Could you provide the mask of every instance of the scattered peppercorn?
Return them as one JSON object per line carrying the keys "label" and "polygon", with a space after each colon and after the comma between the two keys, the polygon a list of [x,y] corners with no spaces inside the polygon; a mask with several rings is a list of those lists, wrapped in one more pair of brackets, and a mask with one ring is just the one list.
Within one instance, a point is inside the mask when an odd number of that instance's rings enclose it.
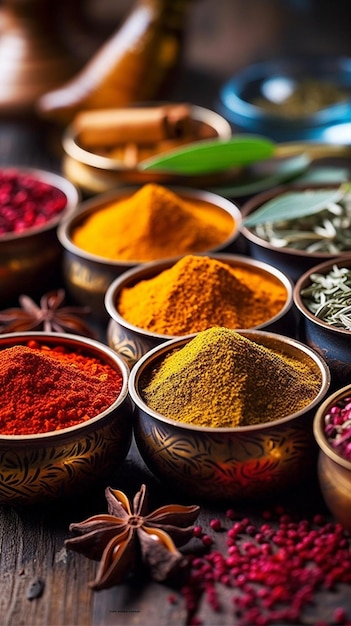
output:
{"label": "scattered peppercorn", "polygon": [[[228,510],[226,516],[228,523],[225,534],[216,534],[221,548],[215,546],[215,540],[208,541],[208,551],[200,556],[194,553],[189,560],[189,576],[181,590],[188,614],[187,623],[192,626],[201,624],[200,602],[203,598],[215,613],[221,612],[221,587],[226,586],[226,599],[229,589],[233,591],[230,604],[235,622],[241,626],[266,626],[274,624],[290,624],[305,623],[306,610],[314,601],[317,594],[329,591],[335,593],[338,585],[351,584],[351,552],[350,539],[341,524],[327,521],[323,515],[317,513],[310,519],[301,519],[279,507],[271,511],[264,511],[265,521],[258,526],[248,518],[234,518],[234,511]],[[329,612],[318,624],[350,624],[351,620],[344,607],[331,605]],[[204,545],[204,538],[210,536],[204,533],[201,540]],[[215,520],[209,523],[211,529]]]}

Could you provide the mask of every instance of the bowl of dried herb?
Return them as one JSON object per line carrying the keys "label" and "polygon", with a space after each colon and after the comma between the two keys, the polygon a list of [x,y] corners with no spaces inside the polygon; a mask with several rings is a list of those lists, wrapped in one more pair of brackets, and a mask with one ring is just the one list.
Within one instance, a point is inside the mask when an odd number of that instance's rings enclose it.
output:
{"label": "bowl of dried herb", "polygon": [[132,429],[132,408],[128,393],[128,381],[129,371],[124,363],[114,351],[97,341],[76,335],[32,331],[24,333],[10,333],[0,336],[0,374],[1,394],[0,419],[0,502],[12,505],[25,505],[73,496],[102,483],[112,471],[118,471],[118,467],[126,457],[131,443]]}
{"label": "bowl of dried herb", "polygon": [[325,399],[316,412],[313,425],[315,439],[319,447],[318,468],[318,477],[321,491],[328,507],[337,520],[342,524],[347,531],[351,533],[351,385],[349,384],[336,391]]}
{"label": "bowl of dried herb", "polygon": [[324,262],[351,251],[351,200],[350,185],[346,183],[325,185],[315,183],[307,185],[295,184],[283,185],[250,198],[242,207],[243,220],[241,230],[241,235],[247,251],[253,258],[270,263],[284,272],[294,281],[315,265]]}
{"label": "bowl of dried herb", "polygon": [[178,259],[145,264],[125,272],[112,282],[105,295],[105,305],[110,317],[107,329],[108,344],[131,366],[150,349],[172,338],[193,334],[215,325],[237,328],[257,328],[278,332],[288,329],[293,337],[296,333],[296,312],[293,306],[292,294],[293,286],[292,281],[276,268],[241,255],[218,253],[220,254],[186,255]]}
{"label": "bowl of dried herb", "polygon": [[129,380],[129,393],[135,405],[134,426],[135,441],[148,468],[159,478],[166,481],[175,489],[204,500],[219,501],[236,501],[265,498],[307,481],[316,469],[317,450],[312,431],[313,414],[329,388],[330,377],[328,368],[324,360],[307,346],[296,340],[282,335],[261,330],[236,331],[222,327],[213,327],[195,335],[171,340],[149,351],[132,368]]}
{"label": "bowl of dried herb", "polygon": [[341,256],[329,261],[314,266],[302,275],[296,283],[293,294],[294,302],[300,314],[299,331],[299,337],[322,356],[327,362],[331,371],[332,383],[337,387],[349,384],[351,372],[351,254]]}

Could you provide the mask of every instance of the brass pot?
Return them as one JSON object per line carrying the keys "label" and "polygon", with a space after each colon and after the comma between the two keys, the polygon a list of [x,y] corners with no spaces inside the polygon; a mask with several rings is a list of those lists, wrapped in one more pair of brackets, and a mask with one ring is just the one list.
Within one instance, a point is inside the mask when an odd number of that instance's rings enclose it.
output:
{"label": "brass pot", "polygon": [[330,395],[321,405],[315,414],[313,426],[314,436],[319,447],[318,466],[318,476],[321,492],[328,507],[334,516],[343,526],[349,532],[351,532],[351,462],[340,456],[332,446],[328,442],[324,431],[325,423],[325,417],[331,407],[351,394],[351,385],[349,384]]}

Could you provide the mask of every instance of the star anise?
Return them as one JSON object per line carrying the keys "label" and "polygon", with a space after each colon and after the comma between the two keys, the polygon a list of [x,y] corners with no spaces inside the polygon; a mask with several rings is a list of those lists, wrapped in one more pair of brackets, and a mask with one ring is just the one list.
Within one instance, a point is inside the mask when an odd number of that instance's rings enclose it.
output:
{"label": "star anise", "polygon": [[65,300],[65,293],[64,289],[59,289],[48,292],[41,297],[39,306],[27,295],[23,295],[19,296],[20,308],[14,307],[0,311],[0,333],[23,332],[23,331],[42,330],[45,332],[58,332],[62,333],[66,332],[93,337],[96,335],[89,326],[83,321],[82,317],[86,317],[90,312],[89,307],[62,306]]}
{"label": "star anise", "polygon": [[108,505],[108,514],[95,515],[82,522],[70,524],[69,529],[80,535],[65,541],[66,548],[78,552],[91,559],[100,560],[95,580],[88,585],[93,589],[101,590],[121,583],[129,574],[134,572],[139,564],[148,569],[152,578],[157,581],[164,581],[173,577],[186,563],[185,556],[176,548],[188,542],[193,534],[193,524],[200,510],[198,506],[167,505],[156,509],[153,513],[146,514],[146,488],[144,484],[134,497],[132,508],[127,497],[123,492],[106,487],[105,494]]}

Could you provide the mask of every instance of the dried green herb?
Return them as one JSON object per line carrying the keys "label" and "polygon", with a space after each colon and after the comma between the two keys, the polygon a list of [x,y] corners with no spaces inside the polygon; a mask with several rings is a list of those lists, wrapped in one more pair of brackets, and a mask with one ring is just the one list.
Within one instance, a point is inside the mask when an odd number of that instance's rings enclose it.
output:
{"label": "dried green herb", "polygon": [[249,226],[256,235],[278,248],[291,248],[304,250],[308,252],[324,252],[332,254],[337,254],[351,249],[351,197],[350,184],[346,183],[334,190],[317,190],[297,191],[281,195],[263,206],[244,221],[245,226]]}
{"label": "dried green herb", "polygon": [[301,297],[306,308],[318,318],[328,324],[335,327],[351,330],[351,268],[339,267],[336,263],[330,272],[324,275],[318,273],[314,273],[310,275],[311,282],[309,286],[301,290]]}

